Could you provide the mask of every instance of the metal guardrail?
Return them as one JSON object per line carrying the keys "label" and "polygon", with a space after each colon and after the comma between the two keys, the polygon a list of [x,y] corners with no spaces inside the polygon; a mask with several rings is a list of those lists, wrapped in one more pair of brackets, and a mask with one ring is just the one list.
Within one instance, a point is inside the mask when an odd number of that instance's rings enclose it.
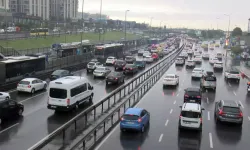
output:
{"label": "metal guardrail", "polygon": [[[156,64],[145,71],[138,75],[129,82],[119,87],[115,90],[109,94],[109,95],[87,109],[76,116],[59,128],[39,142],[30,148],[28,149],[31,150],[45,150],[54,149],[52,150],[58,149],[58,150],[63,148],[70,143],[71,140],[75,138],[80,133],[85,130],[91,125],[90,122],[94,122],[103,115],[114,106],[120,102],[124,98],[140,86],[148,79],[153,75],[165,65],[167,64],[174,58],[179,54],[179,50],[172,53],[166,57],[161,60]],[[96,137],[95,140],[96,142]]]}

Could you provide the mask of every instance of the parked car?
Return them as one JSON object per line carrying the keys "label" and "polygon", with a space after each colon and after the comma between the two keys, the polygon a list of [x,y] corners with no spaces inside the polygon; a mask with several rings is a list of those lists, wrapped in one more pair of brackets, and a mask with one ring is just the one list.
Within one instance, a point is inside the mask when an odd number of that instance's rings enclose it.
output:
{"label": "parked car", "polygon": [[69,72],[71,71],[65,70],[56,70],[51,74],[50,79],[51,81],[54,80],[61,78],[61,77],[70,76],[73,74]]}
{"label": "parked car", "polygon": [[115,70],[123,70],[124,66],[127,64],[126,61],[122,60],[117,60],[114,65]]}
{"label": "parked car", "polygon": [[37,91],[46,89],[47,87],[47,82],[36,78],[26,78],[22,80],[18,83],[17,87],[17,91],[20,92],[27,92],[33,94]]}
{"label": "parked car", "polygon": [[98,67],[94,70],[93,74],[95,79],[96,76],[97,77],[105,77],[112,71],[107,67]]}
{"label": "parked car", "polygon": [[110,83],[114,83],[119,84],[120,83],[124,83],[124,79],[125,77],[123,73],[124,72],[112,72],[108,74],[106,78],[106,85],[108,85]]}
{"label": "parked car", "polygon": [[134,64],[126,64],[126,65],[123,70],[124,74],[129,74],[130,73],[134,74],[138,72],[138,67]]}

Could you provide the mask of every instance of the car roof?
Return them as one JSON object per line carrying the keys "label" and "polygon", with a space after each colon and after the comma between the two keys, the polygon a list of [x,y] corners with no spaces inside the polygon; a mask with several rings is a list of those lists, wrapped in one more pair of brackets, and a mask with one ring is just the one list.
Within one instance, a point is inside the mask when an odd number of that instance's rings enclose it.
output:
{"label": "car roof", "polygon": [[187,90],[185,91],[193,91],[200,92],[200,88],[196,87],[190,87],[185,89]]}
{"label": "car roof", "polygon": [[221,100],[222,102],[223,107],[224,106],[233,107],[239,107],[237,102],[233,100]]}
{"label": "car roof", "polygon": [[106,59],[115,59],[115,57],[111,56],[110,56]]}
{"label": "car roof", "polygon": [[201,105],[196,103],[184,103],[182,106],[182,111],[190,111],[197,112],[201,112]]}
{"label": "car roof", "polygon": [[20,80],[22,81],[30,81],[37,80],[37,78],[26,78],[24,79]]}
{"label": "car roof", "polygon": [[202,70],[202,68],[195,68],[192,70]]}
{"label": "car roof", "polygon": [[175,76],[175,74],[166,74],[166,76]]}
{"label": "car roof", "polygon": [[98,69],[104,69],[108,67],[103,66],[99,66],[95,68]]}
{"label": "car roof", "polygon": [[135,115],[140,116],[141,112],[143,109],[144,108],[128,108],[124,114],[127,115]]}

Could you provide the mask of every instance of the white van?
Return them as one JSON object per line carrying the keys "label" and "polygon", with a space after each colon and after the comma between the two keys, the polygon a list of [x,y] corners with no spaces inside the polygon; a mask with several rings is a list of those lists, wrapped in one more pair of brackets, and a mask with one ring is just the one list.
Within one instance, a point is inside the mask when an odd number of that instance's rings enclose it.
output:
{"label": "white van", "polygon": [[73,109],[74,108],[78,108],[78,106],[87,100],[89,100],[89,102],[92,102],[93,96],[94,95],[93,91],[93,87],[86,78],[78,76],[69,76],[61,78],[50,82],[48,92],[48,101],[47,108],[50,109],[58,111],[69,110]]}
{"label": "white van", "polygon": [[222,59],[223,55],[221,52],[217,52],[216,56],[218,59]]}

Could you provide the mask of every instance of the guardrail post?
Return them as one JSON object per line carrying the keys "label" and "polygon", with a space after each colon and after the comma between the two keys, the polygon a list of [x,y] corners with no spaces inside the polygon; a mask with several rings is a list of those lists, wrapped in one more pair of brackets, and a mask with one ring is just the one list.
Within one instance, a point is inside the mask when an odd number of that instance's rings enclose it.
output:
{"label": "guardrail post", "polygon": [[86,143],[84,139],[82,143],[83,144],[82,148],[83,146],[83,150],[85,150],[86,146]]}
{"label": "guardrail post", "polygon": [[94,132],[94,142],[96,142],[96,129]]}
{"label": "guardrail post", "polygon": [[129,84],[128,87],[128,95],[130,92],[130,85],[132,84]]}
{"label": "guardrail post", "polygon": [[88,118],[87,113],[85,113],[84,117],[85,115],[85,127],[84,125],[85,129],[87,127],[87,123],[88,119],[87,116]]}
{"label": "guardrail post", "polygon": [[111,116],[111,125],[113,125],[113,113]]}
{"label": "guardrail post", "polygon": [[126,86],[123,90],[124,90],[124,93],[123,97],[125,97],[126,90]]}
{"label": "guardrail post", "polygon": [[108,100],[108,109],[110,109],[110,97]]}
{"label": "guardrail post", "polygon": [[[125,102],[123,106],[124,112],[125,114],[126,108],[126,104]],[[129,97],[129,99],[130,99],[130,98]]]}
{"label": "guardrail post", "polygon": [[[133,96],[134,102],[135,100],[135,93]],[[137,101],[137,100],[136,99],[136,101]]]}
{"label": "guardrail post", "polygon": [[132,92],[134,89],[134,80],[132,83]]}
{"label": "guardrail post", "polygon": [[103,113],[103,103],[102,101],[102,106],[101,113]]}
{"label": "guardrail post", "polygon": [[96,119],[96,107],[94,105],[94,122]]}
{"label": "guardrail post", "polygon": [[114,95],[114,105],[116,102],[116,92]]}
{"label": "guardrail post", "polygon": [[61,130],[63,131],[63,136],[62,134],[63,138],[63,142],[62,140],[64,146],[65,142],[65,129]]}
{"label": "guardrail post", "polygon": [[120,97],[119,95],[119,99],[121,99],[121,89],[119,92]]}
{"label": "guardrail post", "polygon": [[131,107],[131,99],[129,99],[129,107]]}
{"label": "guardrail post", "polygon": [[105,133],[106,129],[105,131],[106,125],[106,121],[104,121],[103,128],[103,133]]}
{"label": "guardrail post", "polygon": [[119,107],[118,114],[118,121],[120,118],[120,109]]}

